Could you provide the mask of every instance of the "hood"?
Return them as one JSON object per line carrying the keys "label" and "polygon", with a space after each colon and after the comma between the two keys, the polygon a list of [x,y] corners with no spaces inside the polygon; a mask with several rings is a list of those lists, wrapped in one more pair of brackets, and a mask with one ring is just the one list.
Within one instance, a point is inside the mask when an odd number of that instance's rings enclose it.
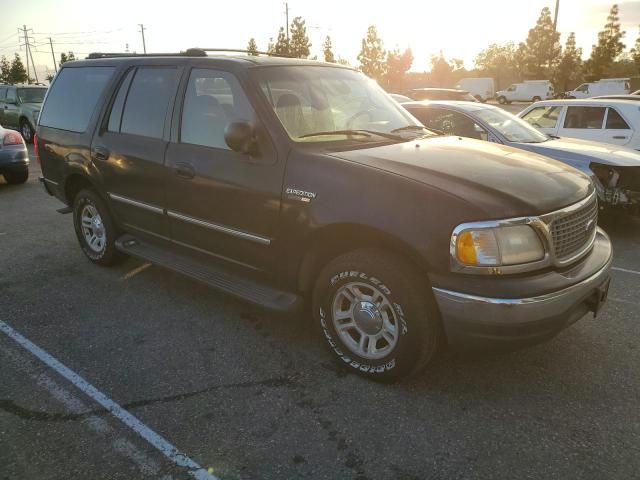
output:
{"label": "hood", "polygon": [[512,143],[511,145],[551,157],[558,160],[565,161],[573,165],[574,161],[583,162],[587,166],[592,162],[614,166],[633,166],[640,167],[640,153],[632,149],[621,146],[590,141],[568,138],[560,138],[551,140],[541,143]]}
{"label": "hood", "polygon": [[411,179],[452,194],[483,210],[487,219],[492,219],[548,213],[583,199],[593,188],[589,179],[578,171],[564,164],[533,153],[488,142],[449,136],[442,136],[384,146],[336,153],[331,155],[342,159],[363,164]]}

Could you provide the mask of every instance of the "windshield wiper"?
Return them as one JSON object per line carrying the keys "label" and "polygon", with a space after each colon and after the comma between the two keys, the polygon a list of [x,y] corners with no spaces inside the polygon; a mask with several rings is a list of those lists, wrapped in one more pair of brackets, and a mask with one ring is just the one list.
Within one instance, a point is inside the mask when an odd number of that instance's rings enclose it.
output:
{"label": "windshield wiper", "polygon": [[297,138],[305,138],[315,136],[343,135],[359,135],[363,136],[368,137],[375,135],[394,140],[401,141],[407,140],[400,136],[387,133],[370,130],[360,129],[348,129],[344,130],[324,131],[306,134]]}
{"label": "windshield wiper", "polygon": [[406,125],[406,126],[398,128],[395,129],[391,131],[391,133],[395,133],[405,131],[425,131],[425,133],[434,133],[438,135],[444,135],[444,132],[437,130],[428,128],[423,126],[415,125]]}

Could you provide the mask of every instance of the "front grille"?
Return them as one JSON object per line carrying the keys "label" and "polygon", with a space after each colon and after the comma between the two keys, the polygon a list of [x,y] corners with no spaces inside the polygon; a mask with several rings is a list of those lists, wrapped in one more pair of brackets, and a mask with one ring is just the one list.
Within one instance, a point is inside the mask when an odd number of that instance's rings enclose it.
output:
{"label": "front grille", "polygon": [[597,200],[595,196],[593,200],[576,211],[570,213],[565,216],[554,219],[550,226],[555,252],[556,258],[561,261],[566,260],[588,247],[594,238],[594,233],[597,227],[598,209]]}

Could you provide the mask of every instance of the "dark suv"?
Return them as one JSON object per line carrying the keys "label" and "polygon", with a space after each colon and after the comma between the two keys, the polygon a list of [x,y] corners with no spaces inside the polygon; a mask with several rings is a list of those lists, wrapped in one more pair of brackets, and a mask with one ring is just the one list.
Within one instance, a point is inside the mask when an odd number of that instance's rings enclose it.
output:
{"label": "dark suv", "polygon": [[37,142],[46,190],[72,208],[77,239],[89,260],[107,266],[129,254],[189,276],[235,296],[277,311],[291,312],[310,307],[319,330],[334,356],[349,368],[371,378],[389,379],[420,370],[443,344],[490,345],[530,343],[546,339],[589,312],[597,312],[606,297],[612,253],[609,237],[597,227],[597,199],[590,179],[570,167],[538,155],[490,143],[443,136],[428,131],[373,82],[354,69],[311,61],[251,56],[210,56],[197,48],[176,55],[115,57],[93,54],[88,60],[65,63],[52,84],[39,119]]}

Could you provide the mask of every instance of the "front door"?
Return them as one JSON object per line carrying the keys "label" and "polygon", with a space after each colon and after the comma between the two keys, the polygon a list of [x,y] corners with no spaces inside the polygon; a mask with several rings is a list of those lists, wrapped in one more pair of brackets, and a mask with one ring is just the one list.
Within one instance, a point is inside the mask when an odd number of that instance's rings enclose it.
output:
{"label": "front door", "polygon": [[173,240],[191,248],[209,253],[223,260],[261,270],[270,270],[273,262],[273,243],[279,218],[284,162],[278,160],[275,150],[265,132],[258,130],[258,153],[252,156],[232,151],[224,141],[224,131],[229,123],[241,121],[256,125],[256,115],[237,78],[230,73],[213,69],[193,68],[183,89],[184,99],[177,139],[168,145],[166,163],[170,174],[167,186],[167,208]]}
{"label": "front door", "polygon": [[131,68],[123,77],[110,109],[92,143],[92,157],[103,178],[104,186],[115,214],[120,224],[128,230],[169,238],[168,221],[164,212],[167,175],[163,157],[167,146],[171,113],[182,69],[172,66],[146,66]]}

